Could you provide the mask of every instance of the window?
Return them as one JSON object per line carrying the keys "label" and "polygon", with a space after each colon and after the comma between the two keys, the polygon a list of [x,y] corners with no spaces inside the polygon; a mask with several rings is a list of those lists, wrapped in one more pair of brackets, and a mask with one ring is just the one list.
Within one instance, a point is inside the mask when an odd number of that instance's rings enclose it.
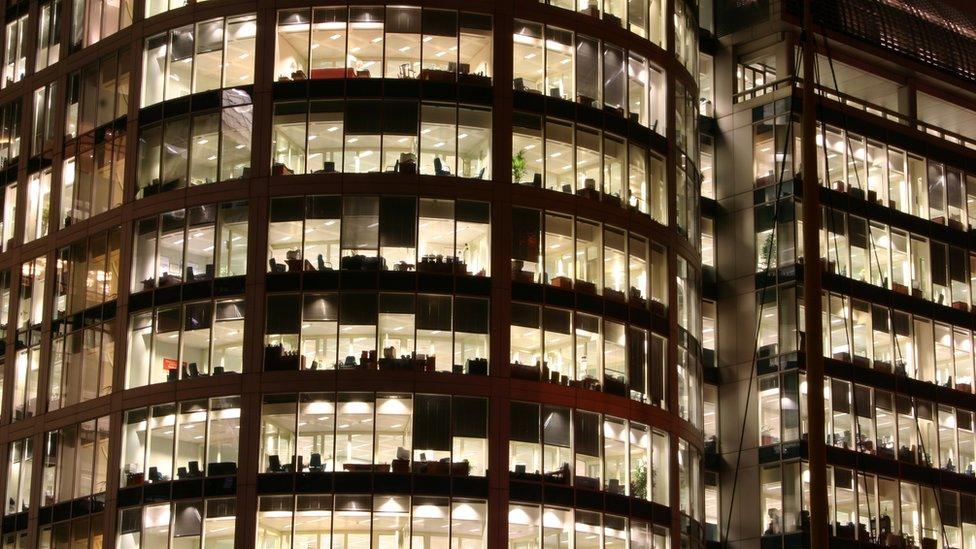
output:
{"label": "window", "polygon": [[[893,460],[899,460],[966,474],[973,475],[972,426],[972,413],[962,410],[904,397],[864,386],[854,385],[838,380],[830,380],[827,396],[828,421],[827,428],[831,434],[830,443],[836,446]],[[915,447],[920,436],[924,450]]]}
{"label": "window", "polygon": [[586,36],[577,36],[576,54],[577,102],[586,107],[601,108],[602,74],[600,67],[600,41]]}
{"label": "window", "polygon": [[[666,265],[666,249],[653,242],[649,257],[647,241],[633,235],[627,237],[617,229],[608,226],[603,228],[589,221],[547,213],[544,218],[545,232],[541,232],[539,212],[518,209],[513,217],[513,279],[519,282],[532,282],[541,276],[549,284],[561,288],[593,293],[606,292],[609,296],[622,300],[626,297],[632,303],[646,308],[649,294],[653,309],[659,314],[664,314],[667,290]],[[540,258],[544,261],[541,267],[536,263]]]}
{"label": "window", "polygon": [[805,417],[801,419],[801,411],[805,405],[805,384],[803,376],[798,376],[794,374],[788,374],[780,377],[774,376],[764,376],[759,379],[760,408],[759,412],[760,438],[760,445],[778,444],[783,441],[791,441],[803,436],[805,429]]}
{"label": "window", "polygon": [[148,18],[158,14],[184,6],[188,3],[187,0],[145,0],[144,5],[144,17]]}
{"label": "window", "polygon": [[649,522],[612,515],[604,515],[597,512],[547,507],[540,509],[537,505],[513,504],[508,505],[508,547],[542,547],[541,539],[546,547],[553,546],[563,547],[572,545],[581,548],[593,549],[601,546],[611,548],[626,547],[629,539],[629,547],[669,547],[668,527],[662,526],[652,526]]}
{"label": "window", "polygon": [[141,96],[141,106],[146,107],[165,100],[169,100],[208,90],[253,84],[256,18],[252,13],[238,16],[205,21],[171,30],[146,39],[143,55],[143,84]]}
{"label": "window", "polygon": [[20,131],[20,123],[21,101],[22,100],[18,99],[0,106],[0,168],[6,168],[16,163],[19,158],[21,138]]}
{"label": "window", "polygon": [[[351,101],[345,104],[338,100],[276,103],[273,136],[273,175],[338,173],[357,173],[376,172],[417,174],[417,145],[419,140],[420,174],[481,179],[490,178],[491,113],[488,109],[450,104],[424,103],[420,105],[420,139],[416,138],[418,121],[416,104],[404,102]],[[377,108],[386,113],[382,123],[368,119]]]}
{"label": "window", "polygon": [[70,38],[70,48],[72,52],[81,50],[129,26],[132,22],[133,7],[130,0],[124,0],[117,2],[110,0],[81,0],[72,3]]}
{"label": "window", "polygon": [[682,439],[679,439],[678,450],[678,484],[679,492],[678,499],[679,510],[683,513],[696,520],[701,520],[702,516],[701,470],[700,455],[699,451]]}
{"label": "window", "polygon": [[47,168],[42,171],[28,175],[25,219],[24,244],[47,235],[49,227],[49,215],[51,187],[51,169]]}
{"label": "window", "polygon": [[111,393],[114,355],[114,319],[110,319],[88,328],[71,330],[67,325],[62,325],[52,342],[48,398],[48,411],[90,400]]}
{"label": "window", "polygon": [[56,81],[33,91],[33,106],[31,136],[31,156],[37,156],[43,153],[51,153],[53,148],[56,99],[59,95],[58,81]]}
{"label": "window", "polygon": [[698,74],[698,31],[697,10],[693,9],[694,3],[680,1],[675,3],[674,10],[675,44],[675,56],[691,74]]}
{"label": "window", "polygon": [[513,37],[513,86],[516,91],[542,94],[550,97],[578,102],[584,105],[607,110],[663,134],[662,114],[664,106],[664,82],[663,73],[643,58],[612,45],[568,31],[528,21],[516,20]]}
{"label": "window", "polygon": [[16,207],[17,185],[14,183],[3,187],[2,202],[2,218],[0,218],[0,251],[8,251],[13,244],[13,237],[16,219]]}
{"label": "window", "polygon": [[487,546],[487,504],[486,500],[439,497],[378,495],[334,495],[264,496],[259,498],[257,524],[257,547],[274,547],[283,542],[315,545],[332,540],[345,546],[364,544],[378,546],[389,540],[413,540],[414,544],[426,547],[443,545],[462,548]]}
{"label": "window", "polygon": [[701,408],[701,390],[699,386],[701,375],[700,365],[688,350],[679,345],[678,350],[677,372],[678,384],[676,389],[678,394],[678,406],[679,416],[695,425],[700,427],[702,423]]}
{"label": "window", "polygon": [[276,49],[276,77],[277,81],[365,77],[410,78],[471,83],[489,83],[491,74],[491,18],[485,15],[441,10],[394,7],[384,9],[380,7],[358,8],[281,9],[278,13]]}
{"label": "window", "polygon": [[603,357],[600,350],[602,334],[600,318],[579,313],[576,316],[576,323],[574,327],[576,358],[576,378],[581,381],[584,388],[595,390],[600,390],[600,385]]}
{"label": "window", "polygon": [[118,523],[118,540],[121,547],[141,547],[147,544],[166,544],[172,539],[172,546],[207,547],[228,547],[234,545],[234,535],[236,523],[236,500],[232,498],[209,498],[204,500],[182,500],[177,503],[159,503],[139,507],[120,509]]}
{"label": "window", "polygon": [[[68,78],[66,106],[65,137],[69,139],[84,135],[91,131],[127,114],[131,58],[129,49],[123,49],[70,74]],[[122,130],[112,130],[118,132]]]}
{"label": "window", "polygon": [[45,281],[46,257],[42,256],[21,265],[20,297],[18,308],[18,329],[17,334],[18,348],[15,359],[13,394],[13,415],[14,421],[31,417],[39,411],[37,406],[41,332],[40,328],[43,318],[43,304],[45,292]]}
{"label": "window", "polygon": [[20,81],[25,76],[26,68],[28,26],[28,16],[24,15],[6,24],[5,33],[4,61],[1,88]]}
{"label": "window", "polygon": [[117,298],[118,290],[119,248],[121,237],[119,227],[108,231],[96,234],[86,239],[82,239],[58,251],[56,267],[56,275],[58,282],[55,291],[54,319],[61,319]]}
{"label": "window", "polygon": [[759,378],[760,418],[761,436],[760,445],[779,444],[781,434],[779,401],[780,397],[779,378],[775,376]]}
{"label": "window", "polygon": [[6,331],[9,326],[11,301],[11,272],[8,268],[7,270],[0,271],[0,332],[6,336]]}
{"label": "window", "polygon": [[11,515],[29,510],[31,505],[30,497],[33,462],[33,438],[26,438],[9,443],[9,460],[7,464],[7,495],[4,515]]}
{"label": "window", "polygon": [[123,423],[121,486],[129,486],[183,479],[235,475],[237,470],[240,418],[240,396],[230,396],[163,404],[125,411]]}
{"label": "window", "polygon": [[[547,307],[540,312],[538,307],[517,302],[512,304],[511,351],[510,362],[511,376],[522,379],[539,380],[557,384],[577,386],[624,396],[628,394],[635,400],[646,401],[650,389],[654,395],[663,394],[662,383],[664,378],[663,357],[663,339],[656,335],[649,354],[647,331],[643,329],[579,313],[574,316],[571,311]],[[655,396],[654,406],[662,406],[661,397]]]}
{"label": "window", "polygon": [[[486,203],[463,201],[420,199],[418,216],[417,203],[410,199],[394,197],[346,197],[315,196],[304,198],[272,198],[269,231],[269,273],[336,270],[376,270],[414,271],[446,274],[487,276],[490,265],[489,214]],[[378,239],[380,258],[376,258]]]}
{"label": "window", "polygon": [[575,194],[594,200],[600,200],[649,215],[658,222],[667,223],[667,210],[663,161],[633,141],[629,143],[620,137],[553,119],[546,119],[543,132],[542,123],[538,116],[516,113],[513,141],[513,182],[561,192]]}
{"label": "window", "polygon": [[109,434],[109,416],[103,416],[98,418],[45,433],[42,478],[42,507],[104,492],[106,488],[108,466]]}
{"label": "window", "polygon": [[953,167],[908,154],[904,151],[882,143],[871,141],[837,128],[820,126],[818,138],[820,182],[836,190],[944,225],[957,230],[963,230],[973,222],[969,211],[974,181],[972,177]]}
{"label": "window", "polygon": [[533,90],[538,93],[542,92],[543,79],[541,77],[544,73],[545,59],[543,33],[543,25],[526,21],[518,20],[515,21],[513,38],[514,42],[513,51],[514,89],[518,91],[526,91]]}
{"label": "window", "polygon": [[599,414],[531,403],[511,402],[509,458],[510,474],[513,479],[541,480],[546,483],[598,490],[664,503],[668,501],[667,467],[669,447],[666,434],[650,429],[646,425]]}
{"label": "window", "polygon": [[703,53],[699,53],[699,78],[700,110],[703,115],[709,117],[714,116],[714,89],[713,85],[714,77],[713,56]]}
{"label": "window", "polygon": [[698,103],[683,85],[676,83],[675,90],[675,107],[676,111],[675,122],[676,141],[679,149],[687,155],[686,162],[691,163],[696,163],[699,137],[698,130]]}
{"label": "window", "polygon": [[972,267],[964,250],[886,226],[880,222],[870,221],[839,211],[825,212],[824,227],[821,231],[821,238],[828,269],[840,275],[887,288],[890,276],[892,290],[898,293],[911,294],[943,306],[949,306],[958,310],[969,311],[971,301],[971,277],[966,271]]}
{"label": "window", "polygon": [[830,528],[833,536],[849,539],[877,539],[882,536],[891,539],[920,539],[927,545],[938,543],[937,539],[947,539],[949,543],[962,544],[962,533],[973,527],[973,518],[969,512],[963,510],[965,505],[972,505],[972,497],[949,490],[941,490],[937,492],[931,487],[862,473],[839,467],[830,467],[828,471],[828,490],[829,505],[832,512]]}
{"label": "window", "polygon": [[74,223],[105,212],[120,206],[123,199],[123,183],[125,168],[126,135],[124,131],[107,130],[103,133],[97,133],[95,143],[86,139],[80,139],[65,147],[65,158],[61,169],[60,227],[66,227]]}
{"label": "window", "polygon": [[705,453],[718,454],[718,433],[719,417],[718,408],[719,404],[718,390],[718,386],[710,384],[703,384],[703,408],[704,414],[703,431],[705,443]]}
{"label": "window", "polygon": [[133,264],[131,293],[185,283],[211,280],[215,277],[232,277],[245,275],[247,246],[247,202],[228,202],[163,213],[159,216],[136,221],[133,248]]}
{"label": "window", "polygon": [[265,395],[262,409],[262,473],[368,471],[435,475],[484,476],[487,465],[487,404],[485,399],[434,395],[351,393],[305,393],[298,395]]}
{"label": "window", "polygon": [[37,48],[34,71],[38,72],[60,60],[61,8],[61,0],[52,0],[39,6],[37,38]]}
{"label": "window", "polygon": [[46,270],[46,256],[40,256],[21,265],[20,298],[18,309],[18,331],[20,332],[39,327],[43,321],[43,298],[45,294]]}
{"label": "window", "polygon": [[714,143],[714,138],[701,132],[700,139],[700,160],[701,188],[701,196],[715,200],[716,198],[716,187],[714,177],[714,164],[715,160]]}
{"label": "window", "polygon": [[166,306],[132,314],[130,318],[128,354],[126,366],[126,389],[145,385],[242,371],[244,328],[244,303],[240,298]]}
{"label": "window", "polygon": [[252,109],[250,93],[240,90],[224,90],[222,94],[223,107],[217,111],[167,119],[163,123],[140,128],[137,164],[137,197],[141,198],[187,186],[201,185],[247,176],[250,171],[250,140],[252,128]]}
{"label": "window", "polygon": [[[488,300],[457,296],[452,300],[451,296],[400,294],[378,294],[365,294],[349,293],[341,295],[307,293],[303,295],[273,294],[267,298],[265,370],[305,370],[373,368],[388,370],[439,371],[486,375],[488,364]],[[382,350],[380,357],[376,353],[377,344]]]}
{"label": "window", "polygon": [[736,70],[736,100],[740,101],[760,96],[772,90],[766,87],[770,85],[776,80],[776,69],[775,56],[767,55],[751,61],[743,61],[738,64]]}
{"label": "window", "polygon": [[56,266],[56,281],[54,304],[48,394],[48,411],[111,393],[114,357],[114,317],[106,317],[80,325],[69,320],[72,315],[117,299],[120,233],[118,228],[76,242],[58,251]]}
{"label": "window", "polygon": [[[603,105],[605,109],[622,116],[628,104],[626,94],[628,90],[625,67],[625,55],[622,49],[605,43],[602,50],[603,88]],[[640,87],[636,91],[643,91]],[[643,96],[636,99],[643,100]]]}
{"label": "window", "polygon": [[679,256],[677,263],[678,272],[676,278],[677,292],[678,326],[685,329],[696,339],[700,341],[700,294],[698,277],[687,260]]}

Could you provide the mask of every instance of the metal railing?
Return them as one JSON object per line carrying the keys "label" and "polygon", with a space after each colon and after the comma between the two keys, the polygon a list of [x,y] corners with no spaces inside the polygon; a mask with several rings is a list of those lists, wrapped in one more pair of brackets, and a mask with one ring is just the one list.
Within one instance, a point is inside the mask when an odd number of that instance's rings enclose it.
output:
{"label": "metal railing", "polygon": [[760,86],[739,92],[732,97],[735,104],[756,98],[790,86],[792,79],[791,77],[785,77]]}

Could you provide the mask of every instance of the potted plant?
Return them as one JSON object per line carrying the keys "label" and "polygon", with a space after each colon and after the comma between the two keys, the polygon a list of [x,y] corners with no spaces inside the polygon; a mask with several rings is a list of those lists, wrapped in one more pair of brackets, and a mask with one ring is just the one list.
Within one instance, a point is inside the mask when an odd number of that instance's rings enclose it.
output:
{"label": "potted plant", "polygon": [[760,251],[761,259],[760,258],[761,263],[759,267],[764,271],[769,270],[772,266],[772,257],[774,246],[773,234],[771,231],[765,238]]}
{"label": "potted plant", "polygon": [[519,150],[512,158],[512,171],[513,183],[517,183],[521,181],[522,177],[525,173],[526,167],[526,162],[524,150]]}

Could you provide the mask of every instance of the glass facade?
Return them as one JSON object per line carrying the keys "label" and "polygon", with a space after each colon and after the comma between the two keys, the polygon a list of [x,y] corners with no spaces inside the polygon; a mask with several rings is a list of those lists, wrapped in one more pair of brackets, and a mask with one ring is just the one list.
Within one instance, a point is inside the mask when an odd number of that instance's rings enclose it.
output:
{"label": "glass facade", "polygon": [[[581,5],[555,0],[506,8],[492,4],[247,6],[201,0],[11,0],[3,23],[0,113],[0,452],[1,548],[260,549],[571,547],[599,549],[701,547],[714,514],[704,487],[704,425],[715,435],[714,410],[702,401],[704,345],[716,346],[701,300],[698,116],[697,20],[689,3],[607,0]],[[964,468],[968,442],[961,430],[936,450]]]}
{"label": "glass facade", "polygon": [[[705,366],[702,370],[704,434],[703,470],[705,539],[722,543],[784,548],[805,544],[812,533],[827,530],[830,545],[939,548],[976,546],[973,512],[973,367],[971,230],[974,199],[970,137],[958,122],[976,114],[957,100],[962,67],[949,68],[935,95],[904,85],[916,69],[883,70],[888,62],[903,66],[905,51],[864,35],[850,42],[836,35],[861,16],[828,20],[838,1],[816,8],[815,25],[823,25],[832,47],[840,41],[853,48],[849,56],[821,49],[812,56],[816,82],[797,81],[807,60],[801,57],[802,3],[787,2],[782,20],[793,39],[763,41],[762,23],[741,11],[716,9],[715,37],[702,33],[698,86],[699,127],[693,130],[688,86],[675,82],[675,147],[688,152],[693,134],[700,149],[697,164],[676,160],[677,229],[694,240],[693,222],[681,219],[682,179],[701,173],[702,345]],[[674,16],[675,55],[688,67],[683,27],[696,10],[679,0]],[[757,502],[744,518],[726,507],[729,495]],[[919,30],[913,17],[894,25],[892,33],[905,37]],[[821,439],[826,444],[826,467],[818,471],[810,464]],[[808,411],[823,399],[824,425],[812,424]],[[695,447],[686,452],[678,439],[678,464],[696,462]],[[819,235],[817,250],[804,249],[804,231]],[[815,103],[805,102],[799,88],[809,85],[815,89]],[[824,291],[811,303],[804,291],[820,283]],[[737,466],[735,486],[726,482],[730,460]],[[811,315],[818,315],[822,331],[810,334]],[[826,489],[826,506],[813,507],[820,489]],[[677,502],[691,516],[695,497]],[[813,376],[823,364],[823,395]],[[800,114],[813,110],[816,123],[807,125]],[[804,166],[804,144],[816,150]],[[820,472],[826,472],[825,486],[814,484]],[[755,467],[737,465],[755,457]],[[682,368],[680,341],[677,368]]]}

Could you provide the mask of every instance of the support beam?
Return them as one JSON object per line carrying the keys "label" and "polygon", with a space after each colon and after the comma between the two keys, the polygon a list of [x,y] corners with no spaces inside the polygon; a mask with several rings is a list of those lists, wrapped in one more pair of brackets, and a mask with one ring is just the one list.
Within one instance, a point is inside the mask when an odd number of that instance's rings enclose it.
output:
{"label": "support beam", "polygon": [[804,296],[805,318],[804,324],[805,340],[804,348],[807,377],[807,411],[808,425],[807,444],[809,456],[810,484],[810,548],[819,549],[828,547],[827,489],[824,429],[824,381],[822,299],[822,271],[819,232],[821,217],[817,171],[816,119],[814,82],[815,50],[816,46],[811,9],[812,0],[804,0],[802,64],[802,106],[801,131],[803,251],[804,257]]}

